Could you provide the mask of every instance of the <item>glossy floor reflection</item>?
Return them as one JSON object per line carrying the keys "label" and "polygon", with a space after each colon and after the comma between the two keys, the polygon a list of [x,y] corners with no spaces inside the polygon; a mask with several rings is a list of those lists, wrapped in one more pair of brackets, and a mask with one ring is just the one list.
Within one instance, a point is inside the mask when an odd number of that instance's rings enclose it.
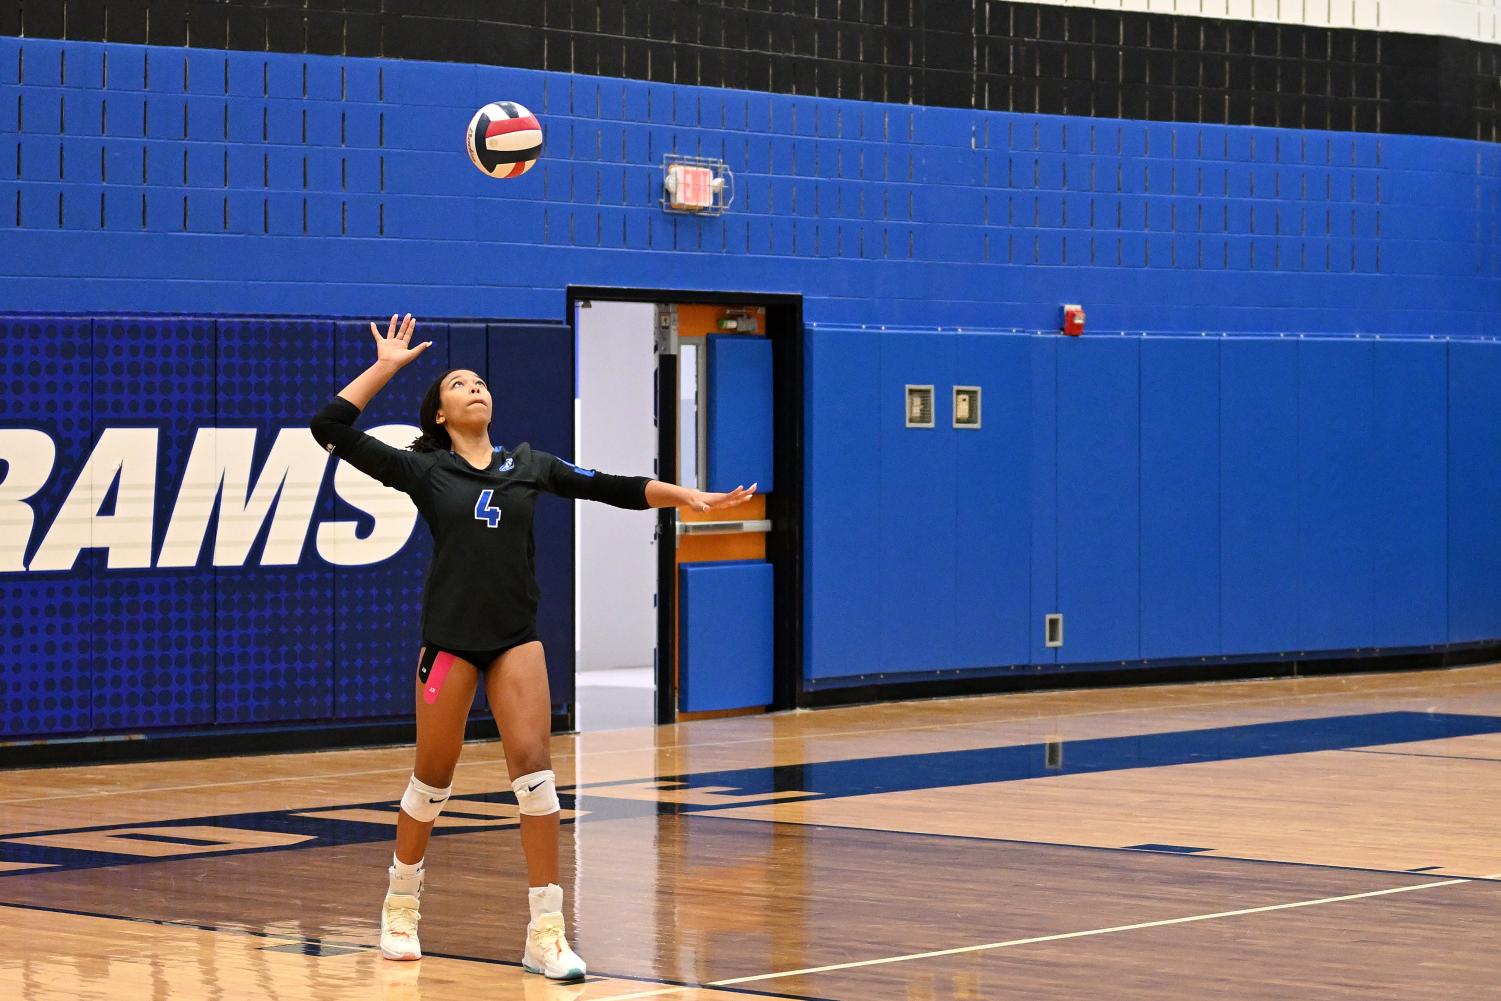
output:
{"label": "glossy floor reflection", "polygon": [[566,812],[564,870],[572,937],[594,972],[584,985],[551,986],[517,967],[526,909],[515,814],[498,743],[469,746],[430,855],[421,964],[386,963],[372,951],[396,806],[411,761],[408,748],[9,772],[0,806],[0,934],[26,947],[0,952],[0,998],[208,999],[254,997],[453,999],[798,997],[811,999],[1150,998],[1484,998],[1495,980],[1489,959],[1501,895],[1501,667],[1341,678],[1028,694],[721,720],[557,738],[553,749]]}

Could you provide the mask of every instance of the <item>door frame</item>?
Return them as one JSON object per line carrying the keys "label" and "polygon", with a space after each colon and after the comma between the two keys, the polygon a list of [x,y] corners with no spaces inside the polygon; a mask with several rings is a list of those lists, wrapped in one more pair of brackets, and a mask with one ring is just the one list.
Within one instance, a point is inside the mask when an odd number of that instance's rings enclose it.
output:
{"label": "door frame", "polygon": [[[775,490],[767,495],[767,515],[773,526],[767,537],[767,558],[774,568],[774,646],[773,711],[795,708],[803,704],[803,529],[804,485],[803,298],[800,294],[596,286],[569,286],[566,290],[566,319],[577,343],[577,305],[579,301],[761,306],[766,308],[766,332],[773,349],[773,425]],[[658,547],[657,724],[672,723],[677,719],[677,692],[672,670],[674,644],[676,612],[672,586],[676,572],[676,509],[659,510],[658,537],[673,540],[673,547]],[[659,396],[659,464],[663,455],[676,455],[676,369],[671,374],[670,396]],[[670,408],[660,405],[663,398],[674,401]],[[659,374],[658,393],[662,394],[664,382]]]}

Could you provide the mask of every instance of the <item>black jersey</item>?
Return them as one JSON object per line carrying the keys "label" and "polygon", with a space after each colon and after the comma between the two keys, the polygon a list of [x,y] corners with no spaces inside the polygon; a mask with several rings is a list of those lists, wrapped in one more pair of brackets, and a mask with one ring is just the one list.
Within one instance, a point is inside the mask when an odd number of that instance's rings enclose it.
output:
{"label": "black jersey", "polygon": [[584,469],[522,443],[513,450],[496,446],[488,465],[481,470],[453,452],[415,452],[392,447],[352,427],[360,410],[337,395],[312,419],[313,435],[326,449],[387,486],[409,494],[433,537],[434,550],[423,593],[422,632],[424,642],[449,649],[476,650],[506,648],[535,630],[540,590],[536,580],[532,514],[537,494],[544,492],[570,498],[599,501],[627,509],[646,510],[646,478],[614,476]]}

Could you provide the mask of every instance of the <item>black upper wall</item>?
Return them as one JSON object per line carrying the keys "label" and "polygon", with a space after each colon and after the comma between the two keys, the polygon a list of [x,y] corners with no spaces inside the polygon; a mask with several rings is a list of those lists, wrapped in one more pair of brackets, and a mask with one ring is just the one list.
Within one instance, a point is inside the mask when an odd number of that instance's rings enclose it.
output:
{"label": "black upper wall", "polygon": [[879,101],[1072,115],[1501,139],[1501,47],[1453,38],[969,0],[284,0],[7,0],[0,4],[0,33],[53,38],[483,63],[682,83]]}

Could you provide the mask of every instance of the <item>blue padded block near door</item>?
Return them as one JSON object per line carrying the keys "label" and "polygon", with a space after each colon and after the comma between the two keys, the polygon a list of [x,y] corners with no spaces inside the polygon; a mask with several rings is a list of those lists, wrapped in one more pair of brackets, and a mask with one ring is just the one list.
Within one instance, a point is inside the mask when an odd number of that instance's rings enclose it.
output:
{"label": "blue padded block near door", "polygon": [[1442,341],[1382,341],[1374,345],[1374,416],[1372,494],[1378,498],[1373,544],[1375,643],[1379,648],[1444,643],[1447,639],[1447,515],[1448,345]]}
{"label": "blue padded block near door", "polygon": [[1218,338],[1148,338],[1141,341],[1141,656],[1147,660],[1218,653],[1220,646],[1220,463],[1219,394],[1220,342]]}
{"label": "blue padded block near door", "polygon": [[1223,654],[1252,654],[1298,650],[1298,484],[1298,342],[1290,339],[1226,338],[1221,345],[1221,613]]}
{"label": "blue padded block near door", "polygon": [[712,335],[707,338],[707,457],[706,480],[710,491],[727,493],[739,485],[758,484],[759,493],[773,492],[773,425],[772,344],[768,338],[743,335]]}
{"label": "blue padded block near door", "polygon": [[1029,467],[1032,490],[1031,494],[1030,611],[1028,626],[1030,661],[1035,664],[1052,664],[1057,662],[1057,650],[1047,646],[1044,625],[1046,615],[1058,612],[1058,513],[1057,470],[1058,464],[1057,405],[1059,337],[1051,335],[1029,337],[1030,379],[1031,445]]}
{"label": "blue padded block near door", "polygon": [[881,656],[879,575],[885,561],[880,546],[880,334],[867,330],[810,328],[804,341],[806,402],[804,584],[805,608],[804,671],[808,680],[875,673]]}
{"label": "blue padded block near door", "polygon": [[773,639],[774,611],[773,566],[765,561],[725,561],[682,565],[679,569],[680,589],[679,709],[684,713],[763,706],[772,703],[774,654]]}

